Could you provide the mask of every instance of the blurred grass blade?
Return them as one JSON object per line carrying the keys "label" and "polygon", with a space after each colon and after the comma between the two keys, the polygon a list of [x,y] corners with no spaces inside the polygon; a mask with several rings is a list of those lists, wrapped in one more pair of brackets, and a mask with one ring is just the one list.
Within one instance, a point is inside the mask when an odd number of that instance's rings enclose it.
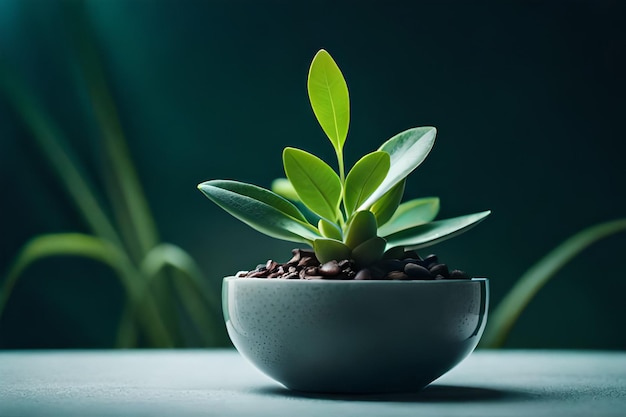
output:
{"label": "blurred grass blade", "polygon": [[502,347],[513,326],[525,308],[540,289],[569,261],[592,244],[604,238],[622,231],[626,231],[626,219],[619,219],[592,226],[574,235],[554,249],[526,272],[503,299],[490,317],[479,347],[488,348],[497,348]]}
{"label": "blurred grass blade", "polygon": [[109,90],[103,64],[98,53],[98,47],[92,27],[89,23],[84,2],[67,2],[66,7],[70,36],[77,51],[78,65],[81,69],[97,121],[100,127],[104,152],[104,166],[106,170],[106,188],[121,232],[134,260],[139,261],[154,246],[158,243],[158,232],[128,150],[115,102]]}
{"label": "blurred grass blade", "polygon": [[[6,274],[0,293],[0,317],[3,312],[7,302],[18,280],[26,269],[35,262],[48,257],[59,256],[75,256],[89,258],[103,263],[110,267],[115,273],[125,291],[132,315],[123,316],[123,320],[133,321],[135,316],[142,322],[148,339],[154,346],[168,347],[172,345],[171,340],[158,315],[155,305],[149,305],[145,308],[138,308],[144,284],[125,253],[121,251],[118,247],[105,239],[78,233],[45,234],[31,239],[21,249]],[[135,325],[129,322],[121,322],[120,327],[127,329],[133,329]],[[136,339],[126,331],[125,341]]]}
{"label": "blurred grass blade", "polygon": [[61,234],[51,234],[38,236],[28,241],[22,248],[10,267],[4,280],[0,297],[0,317],[18,280],[24,271],[35,262],[47,257],[60,256],[76,256],[93,259],[109,266],[116,274],[129,299],[134,298],[133,294],[137,294],[133,281],[123,272],[124,256],[117,247],[105,240],[93,236],[76,233],[63,233]]}
{"label": "blurred grass blade", "polygon": [[36,144],[76,206],[93,233],[118,245],[122,244],[119,236],[99,203],[94,191],[94,187],[89,184],[85,172],[78,159],[72,153],[61,132],[52,120],[32,95],[22,80],[0,65],[0,86],[5,92],[9,100],[32,134]]}
{"label": "blurred grass blade", "polygon": [[132,303],[126,300],[118,326],[115,342],[115,348],[125,349],[137,347],[138,343],[138,330],[136,326],[136,322],[134,319],[134,308]]}
{"label": "blurred grass blade", "polygon": [[[195,340],[199,341],[203,347],[213,347],[224,346],[228,344],[225,332],[219,324],[223,323],[221,312],[217,312],[212,308],[207,308],[206,300],[203,293],[206,287],[198,288],[195,283],[188,274],[174,268],[173,286],[177,294],[182,306],[193,325],[193,331],[196,336]],[[186,341],[185,346],[189,346],[194,341]]]}
{"label": "blurred grass blade", "polygon": [[146,256],[141,265],[141,269],[145,276],[153,280],[158,278],[160,273],[170,266],[174,270],[173,284],[180,298],[181,304],[193,322],[201,339],[205,346],[216,346],[220,341],[218,337],[218,323],[221,323],[221,315],[219,299],[213,291],[206,285],[200,269],[192,257],[185,251],[178,246],[166,243],[162,243],[152,249]]}

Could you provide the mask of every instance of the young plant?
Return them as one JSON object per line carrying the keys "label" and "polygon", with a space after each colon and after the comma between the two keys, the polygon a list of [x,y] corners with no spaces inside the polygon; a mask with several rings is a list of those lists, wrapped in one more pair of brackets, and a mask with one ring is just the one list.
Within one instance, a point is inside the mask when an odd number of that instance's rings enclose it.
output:
{"label": "young plant", "polygon": [[[315,55],[310,67],[307,86],[310,102],[317,119],[334,148],[337,158],[338,173],[320,158],[303,150],[288,147],[283,150],[283,162],[286,178],[276,180],[273,185],[274,192],[254,185],[228,180],[210,180],[197,185],[208,198],[232,215],[257,230],[271,237],[311,245],[319,261],[323,263],[333,260],[351,259],[359,267],[365,267],[385,257],[398,258],[406,251],[425,247],[462,233],[485,218],[490,212],[486,211],[449,219],[434,221],[439,209],[439,198],[433,197],[416,199],[401,203],[407,176],[423,162],[434,144],[436,129],[432,127],[416,127],[400,133],[383,143],[378,150],[364,156],[345,174],[343,151],[348,132],[350,115],[349,93],[342,73],[328,52],[321,50]],[[296,205],[304,206],[307,217]]]}

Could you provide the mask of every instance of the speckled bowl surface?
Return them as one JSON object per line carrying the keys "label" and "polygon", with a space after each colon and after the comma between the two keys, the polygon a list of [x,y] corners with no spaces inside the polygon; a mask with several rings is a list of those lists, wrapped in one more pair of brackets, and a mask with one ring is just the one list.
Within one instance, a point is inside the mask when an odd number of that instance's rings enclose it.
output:
{"label": "speckled bowl surface", "polygon": [[315,392],[367,393],[418,391],[445,373],[471,353],[478,343],[486,323],[488,303],[488,280],[481,278],[468,280],[416,281],[368,281],[290,280],[226,277],[223,283],[223,308],[228,333],[237,350],[265,374],[293,390]]}

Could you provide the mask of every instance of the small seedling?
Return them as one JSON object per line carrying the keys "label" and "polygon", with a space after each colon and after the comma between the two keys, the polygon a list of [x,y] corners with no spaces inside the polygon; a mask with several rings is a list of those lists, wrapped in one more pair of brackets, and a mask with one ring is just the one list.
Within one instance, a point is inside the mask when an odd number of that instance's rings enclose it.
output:
{"label": "small seedling", "polygon": [[401,203],[407,176],[423,162],[433,146],[436,133],[435,127],[416,127],[400,133],[383,143],[379,149],[362,157],[346,174],[343,154],[350,121],[349,95],[346,82],[338,66],[327,51],[321,49],[312,60],[307,85],[310,102],[316,117],[335,150],[338,171],[316,156],[303,150],[290,147],[284,149],[282,157],[286,178],[275,180],[272,191],[253,185],[230,180],[210,180],[197,185],[208,198],[232,215],[260,232],[275,238],[310,245],[320,263],[350,259],[358,268],[364,268],[384,258],[399,258],[406,251],[425,247],[462,233],[489,215],[488,211],[442,220],[434,220],[439,210],[439,199],[435,197],[421,198]]}

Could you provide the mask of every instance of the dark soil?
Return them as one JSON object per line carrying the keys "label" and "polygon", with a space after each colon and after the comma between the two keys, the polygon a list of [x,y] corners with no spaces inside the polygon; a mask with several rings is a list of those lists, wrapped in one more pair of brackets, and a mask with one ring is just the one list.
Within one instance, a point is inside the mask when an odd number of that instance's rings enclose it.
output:
{"label": "dark soil", "polygon": [[436,255],[429,255],[423,259],[414,251],[405,252],[403,259],[384,259],[365,268],[358,269],[352,261],[348,260],[332,261],[322,264],[317,259],[313,251],[309,249],[294,249],[292,259],[282,264],[269,259],[266,264],[258,265],[256,269],[237,273],[237,277],[289,279],[373,280],[434,280],[457,279],[470,279],[469,275],[459,270],[450,271],[446,264],[440,263]]}

